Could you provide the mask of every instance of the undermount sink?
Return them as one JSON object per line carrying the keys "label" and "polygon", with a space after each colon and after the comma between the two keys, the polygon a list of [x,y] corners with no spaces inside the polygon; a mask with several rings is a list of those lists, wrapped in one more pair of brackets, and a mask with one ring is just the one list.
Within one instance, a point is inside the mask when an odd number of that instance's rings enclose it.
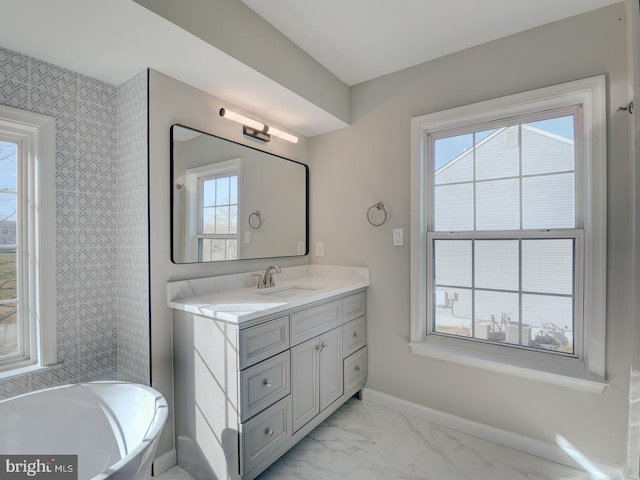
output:
{"label": "undermount sink", "polygon": [[281,298],[287,298],[311,293],[319,289],[318,287],[297,285],[289,285],[287,286],[277,287],[273,287],[266,289],[262,291],[257,291],[254,293],[261,295],[274,297]]}

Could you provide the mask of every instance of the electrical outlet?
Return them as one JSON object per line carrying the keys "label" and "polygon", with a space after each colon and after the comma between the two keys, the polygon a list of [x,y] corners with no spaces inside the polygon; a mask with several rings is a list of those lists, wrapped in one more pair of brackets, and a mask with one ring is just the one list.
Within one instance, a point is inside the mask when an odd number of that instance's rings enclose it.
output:
{"label": "electrical outlet", "polygon": [[324,242],[316,242],[316,257],[324,257]]}
{"label": "electrical outlet", "polygon": [[305,255],[305,242],[297,242],[297,254],[300,255]]}

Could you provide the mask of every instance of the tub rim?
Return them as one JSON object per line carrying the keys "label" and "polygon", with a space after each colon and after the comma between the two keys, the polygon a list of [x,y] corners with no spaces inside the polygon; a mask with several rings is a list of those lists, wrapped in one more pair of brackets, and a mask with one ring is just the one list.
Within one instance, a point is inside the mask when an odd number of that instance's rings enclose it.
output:
{"label": "tub rim", "polygon": [[158,438],[162,431],[168,419],[168,404],[164,396],[158,391],[150,386],[134,382],[111,380],[99,381],[81,382],[54,386],[29,392],[0,400],[0,405],[23,398],[48,392],[70,388],[81,388],[86,386],[99,385],[111,385],[115,386],[119,385],[139,388],[153,395],[155,401],[154,408],[154,413],[144,438],[132,449],[126,455],[102,472],[91,478],[91,480],[103,480],[126,465],[134,458],[146,450],[154,440]]}

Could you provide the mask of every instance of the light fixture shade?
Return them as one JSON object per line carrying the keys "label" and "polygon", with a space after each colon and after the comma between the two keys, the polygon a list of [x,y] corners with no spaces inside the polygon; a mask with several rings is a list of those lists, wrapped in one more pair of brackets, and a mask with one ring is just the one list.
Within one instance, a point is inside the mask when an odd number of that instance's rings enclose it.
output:
{"label": "light fixture shade", "polygon": [[298,137],[278,129],[271,126],[269,126],[267,132],[269,134],[273,136],[277,137],[295,144],[297,144],[299,140]]}
{"label": "light fixture shade", "polygon": [[297,144],[299,140],[297,136],[291,134],[270,126],[268,126],[260,122],[224,108],[221,108],[219,112],[220,116],[241,124],[244,126],[243,133],[263,141],[267,142],[270,140],[270,136],[274,136],[292,143]]}
{"label": "light fixture shade", "polygon": [[220,108],[220,116],[241,124],[257,130],[261,131],[265,129],[265,124],[242,115],[224,108]]}

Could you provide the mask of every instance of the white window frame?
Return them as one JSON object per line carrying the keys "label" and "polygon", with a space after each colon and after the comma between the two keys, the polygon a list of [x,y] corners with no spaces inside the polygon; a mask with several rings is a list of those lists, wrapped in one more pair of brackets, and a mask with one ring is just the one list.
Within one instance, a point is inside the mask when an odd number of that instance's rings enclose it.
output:
{"label": "white window frame", "polygon": [[[415,354],[592,392],[602,392],[607,385],[605,378],[606,267],[606,77],[600,76],[561,84],[412,118],[411,145],[411,330],[410,349]],[[582,342],[576,347],[576,357],[568,357],[430,334],[427,321],[429,308],[427,294],[430,283],[428,279],[430,256],[430,218],[431,186],[428,134],[573,106],[580,106],[582,121],[577,123],[576,150],[576,198],[585,198],[582,205],[576,205],[576,210],[582,208],[584,237],[582,243],[584,263],[582,267],[583,296],[576,292],[582,300],[582,338],[575,337],[574,342]]]}
{"label": "white window frame", "polygon": [[20,144],[21,155],[17,162],[20,171],[18,188],[22,204],[19,221],[26,245],[21,243],[19,264],[21,265],[22,288],[26,290],[26,301],[20,298],[22,314],[20,319],[29,333],[22,356],[18,358],[8,358],[0,363],[0,378],[21,373],[57,363],[56,307],[55,186],[55,119],[50,117],[0,105],[0,131]]}

